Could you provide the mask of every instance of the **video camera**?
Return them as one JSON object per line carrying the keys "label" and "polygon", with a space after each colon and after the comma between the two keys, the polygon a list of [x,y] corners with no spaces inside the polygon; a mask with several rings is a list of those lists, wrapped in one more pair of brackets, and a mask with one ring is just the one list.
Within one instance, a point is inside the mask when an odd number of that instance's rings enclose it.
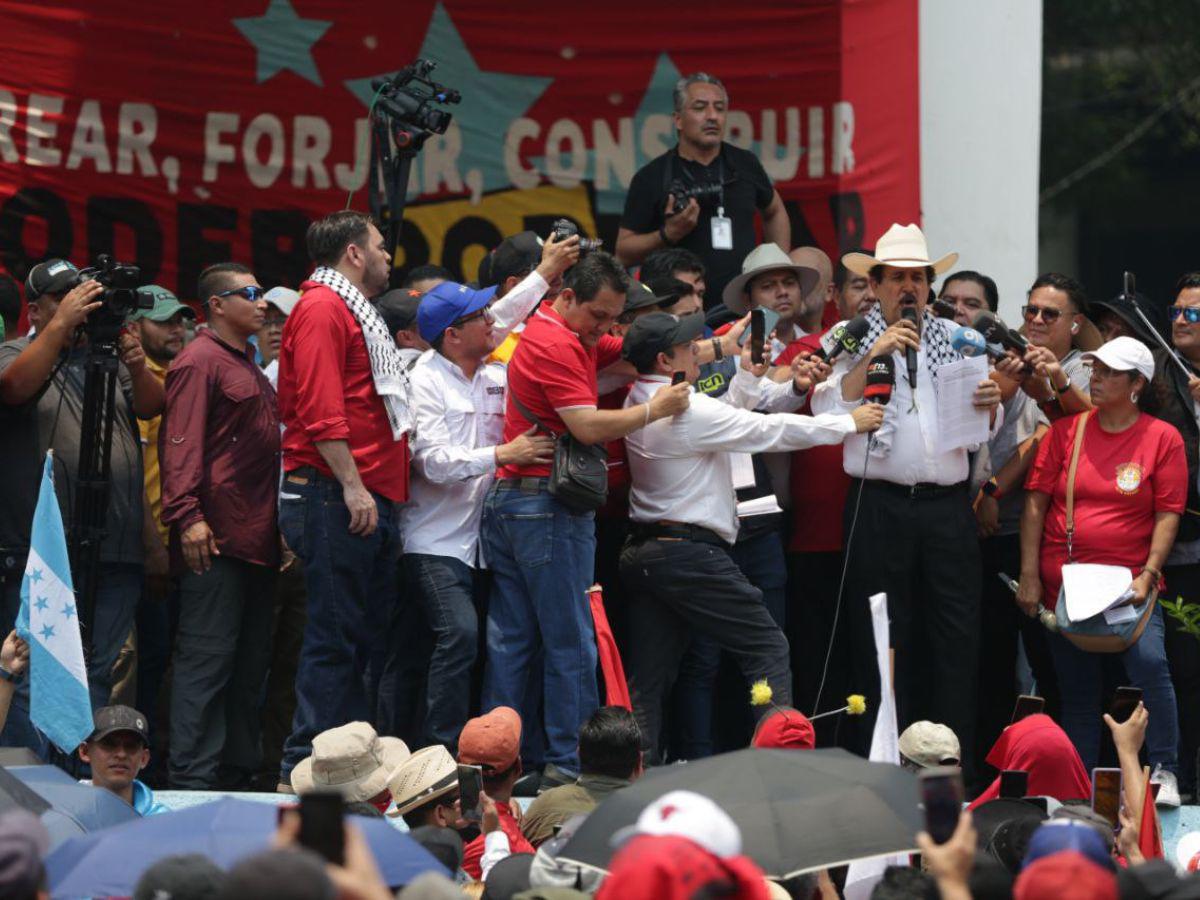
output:
{"label": "video camera", "polygon": [[708,182],[701,184],[690,185],[677,177],[668,185],[668,193],[673,197],[674,203],[673,214],[681,213],[687,206],[690,199],[694,198],[701,203],[705,198],[720,196],[724,186],[718,182]]}
{"label": "video camera", "polygon": [[452,113],[431,107],[431,103],[456,104],[462,101],[460,92],[432,81],[429,76],[436,66],[437,62],[421,58],[388,77],[371,80],[371,89],[376,92],[374,107],[396,120],[398,124],[409,127],[426,136],[430,133],[444,134],[452,120]]}
{"label": "video camera", "polygon": [[[576,224],[567,218],[559,218],[553,222],[552,233],[555,241],[560,242],[579,234],[579,230]],[[602,240],[598,238],[588,238],[580,236],[579,246],[581,254],[602,248],[603,244]]]}
{"label": "video camera", "polygon": [[140,267],[119,262],[105,253],[96,257],[96,265],[80,271],[80,282],[96,281],[105,288],[98,301],[103,304],[86,318],[84,330],[92,344],[99,344],[115,342],[128,316],[139,309],[151,309],[154,304],[153,297],[138,290],[143,284]]}

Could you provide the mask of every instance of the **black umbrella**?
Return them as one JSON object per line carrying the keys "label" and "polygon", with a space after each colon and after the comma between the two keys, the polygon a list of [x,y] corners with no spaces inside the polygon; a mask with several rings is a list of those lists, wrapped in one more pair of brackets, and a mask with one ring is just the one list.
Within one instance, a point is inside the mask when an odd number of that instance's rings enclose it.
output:
{"label": "black umbrella", "polygon": [[754,860],[769,877],[781,879],[874,856],[915,851],[915,835],[922,827],[916,777],[898,766],[870,762],[841,750],[777,750],[745,749],[686,764],[653,770],[635,784],[615,792],[594,810],[560,852],[559,858],[606,871],[615,850],[610,844],[615,831],[634,824],[642,810],[659,797],[673,790],[689,790],[708,797],[725,810],[741,829],[744,853]]}

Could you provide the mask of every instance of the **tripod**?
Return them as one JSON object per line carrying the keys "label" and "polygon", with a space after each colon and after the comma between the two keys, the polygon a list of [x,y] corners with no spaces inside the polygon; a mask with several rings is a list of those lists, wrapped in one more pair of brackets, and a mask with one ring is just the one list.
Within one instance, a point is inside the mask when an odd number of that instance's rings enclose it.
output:
{"label": "tripod", "polygon": [[393,261],[399,241],[412,163],[429,136],[429,132],[409,129],[383,115],[373,116],[371,157],[369,169],[380,180],[379,189],[370,192],[370,212],[377,221],[386,223],[385,239],[389,256]]}

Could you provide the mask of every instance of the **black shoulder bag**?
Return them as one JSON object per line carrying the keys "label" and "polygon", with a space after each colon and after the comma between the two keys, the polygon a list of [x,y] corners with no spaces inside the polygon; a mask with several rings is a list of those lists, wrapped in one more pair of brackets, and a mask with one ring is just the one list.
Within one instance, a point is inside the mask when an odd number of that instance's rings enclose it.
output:
{"label": "black shoulder bag", "polygon": [[607,451],[604,444],[589,445],[576,440],[568,430],[558,435],[522,404],[515,392],[510,389],[509,395],[522,416],[556,438],[555,447],[548,487],[549,494],[577,512],[595,511],[606,502],[608,485],[607,468]]}

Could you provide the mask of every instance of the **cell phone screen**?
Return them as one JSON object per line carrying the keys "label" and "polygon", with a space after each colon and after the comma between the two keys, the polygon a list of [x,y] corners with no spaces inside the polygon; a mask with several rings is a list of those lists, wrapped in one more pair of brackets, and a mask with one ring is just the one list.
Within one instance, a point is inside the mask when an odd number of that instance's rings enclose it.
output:
{"label": "cell phone screen", "polygon": [[686,374],[682,371],[674,371],[672,377],[671,385],[676,385],[682,383],[686,380]]}
{"label": "cell phone screen", "polygon": [[1093,784],[1092,807],[1093,811],[1107,820],[1115,830],[1119,825],[1119,815],[1122,785],[1121,769],[1109,768],[1098,768],[1093,770],[1092,776]]}
{"label": "cell phone screen", "polygon": [[1123,686],[1117,688],[1110,709],[1110,714],[1116,722],[1122,723],[1128,720],[1142,700],[1143,694],[1142,689],[1135,687]]}
{"label": "cell phone screen", "polygon": [[925,817],[925,830],[937,844],[947,843],[955,831],[962,809],[964,790],[961,772],[957,769],[946,767],[925,769],[920,773],[919,780]]}
{"label": "cell phone screen", "polygon": [[1043,698],[1031,695],[1020,695],[1017,700],[1011,721],[1014,724],[1031,715],[1039,714],[1043,711],[1045,703]]}
{"label": "cell phone screen", "polygon": [[1000,798],[1009,799],[1020,799],[1026,796],[1028,788],[1028,772],[1021,770],[1006,770],[1001,772],[1000,778],[999,793]]}
{"label": "cell phone screen", "polygon": [[765,331],[765,323],[763,310],[759,308],[752,311],[751,318],[751,359],[756,364],[762,364],[764,355]]}
{"label": "cell phone screen", "polygon": [[329,792],[306,793],[299,797],[300,826],[299,844],[317,853],[330,863],[341,866],[344,862],[344,802],[341,794]]}
{"label": "cell phone screen", "polygon": [[479,796],[483,789],[482,780],[482,771],[480,766],[459,764],[457,769],[460,797],[461,812],[464,819],[473,822],[481,822],[482,812],[479,800]]}

